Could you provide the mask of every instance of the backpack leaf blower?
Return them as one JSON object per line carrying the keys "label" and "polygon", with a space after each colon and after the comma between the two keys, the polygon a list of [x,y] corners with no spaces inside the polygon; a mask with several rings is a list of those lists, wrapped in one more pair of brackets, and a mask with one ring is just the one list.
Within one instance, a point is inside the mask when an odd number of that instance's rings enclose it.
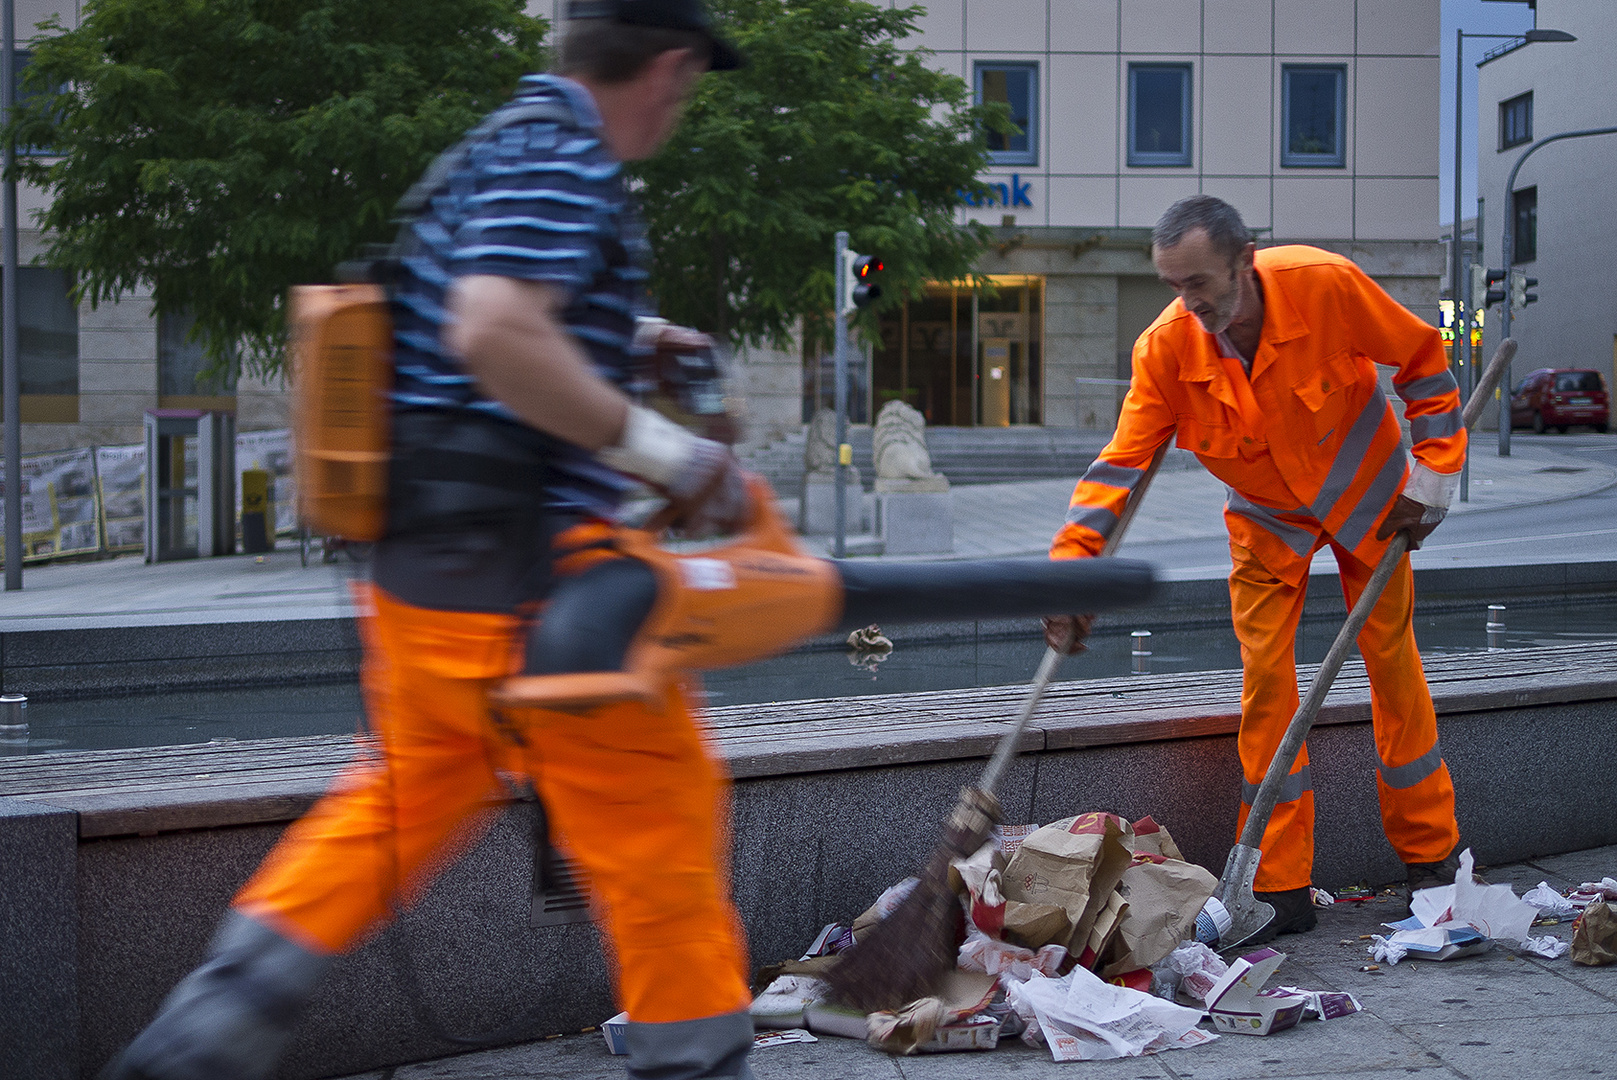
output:
{"label": "backpack leaf blower", "polygon": [[557,571],[563,575],[528,638],[523,672],[504,680],[490,695],[501,708],[581,709],[614,701],[639,700],[656,707],[668,682],[683,672],[722,669],[785,653],[815,635],[865,626],[1106,611],[1141,603],[1151,596],[1155,577],[1146,562],[1113,558],[1051,561],[1030,559],[890,563],[833,561],[804,554],[780,516],[767,483],[752,476],[754,518],[740,537],[700,553],[675,553],[659,546],[651,531],[612,526],[585,559],[561,558]]}

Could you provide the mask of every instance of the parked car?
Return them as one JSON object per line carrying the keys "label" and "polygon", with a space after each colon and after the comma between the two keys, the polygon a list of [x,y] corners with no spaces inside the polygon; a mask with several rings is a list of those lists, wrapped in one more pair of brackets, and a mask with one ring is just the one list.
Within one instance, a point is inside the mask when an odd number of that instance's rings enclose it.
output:
{"label": "parked car", "polygon": [[1598,432],[1607,432],[1609,424],[1608,393],[1602,376],[1598,371],[1583,369],[1539,369],[1528,374],[1511,393],[1511,422],[1513,427],[1530,426],[1535,432],[1556,431],[1578,425],[1588,425]]}

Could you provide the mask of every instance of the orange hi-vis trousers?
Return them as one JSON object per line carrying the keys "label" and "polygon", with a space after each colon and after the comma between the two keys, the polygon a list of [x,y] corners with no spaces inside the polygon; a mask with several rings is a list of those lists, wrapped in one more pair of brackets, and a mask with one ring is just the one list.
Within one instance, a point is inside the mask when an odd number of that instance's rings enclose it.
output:
{"label": "orange hi-vis trousers", "polygon": [[[1394,573],[1357,640],[1371,684],[1374,739],[1379,760],[1377,784],[1384,833],[1405,863],[1435,862],[1446,858],[1459,842],[1452,781],[1441,755],[1434,708],[1417,649],[1412,622],[1414,600],[1412,571],[1407,555]],[[1229,580],[1235,633],[1240,643],[1244,674],[1238,748],[1245,778],[1237,830],[1244,826],[1251,802],[1300,702],[1294,655],[1296,635],[1307,586],[1290,586],[1266,570],[1248,550],[1232,543],[1234,569]],[[1255,886],[1258,891],[1286,891],[1311,884],[1315,805],[1306,744],[1299,754],[1265,832]],[[1374,570],[1332,542],[1348,607],[1355,603]]]}
{"label": "orange hi-vis trousers", "polygon": [[413,607],[371,588],[363,692],[380,750],[348,767],[321,802],[291,827],[234,901],[234,907],[309,949],[327,954],[345,951],[388,916],[395,896],[406,904],[486,831],[504,791],[496,770],[524,771],[534,782],[560,845],[584,872],[615,970],[619,1000],[634,1022],[666,1023],[732,1014],[749,1006],[744,933],[728,895],[728,774],[711,755],[679,685],[670,685],[661,709],[626,703],[599,707],[583,715],[526,710],[513,739],[502,733],[485,697],[492,684],[520,667],[522,624],[515,616],[437,611]]}

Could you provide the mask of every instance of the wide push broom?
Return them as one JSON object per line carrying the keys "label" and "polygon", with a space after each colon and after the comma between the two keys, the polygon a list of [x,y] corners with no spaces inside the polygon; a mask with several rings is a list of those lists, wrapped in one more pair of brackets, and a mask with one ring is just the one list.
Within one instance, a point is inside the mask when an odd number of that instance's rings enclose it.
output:
{"label": "wide push broom", "polygon": [[[1067,649],[1048,648],[1012,725],[1003,735],[976,786],[964,788],[945,824],[941,843],[934,849],[915,887],[894,912],[871,929],[825,973],[833,1001],[867,1012],[894,1009],[933,992],[946,973],[957,965],[956,931],[961,904],[949,884],[950,861],[969,857],[981,847],[1003,815],[994,791],[1018,746],[1020,739]],[[1157,452],[1129,499],[1101,553],[1110,556],[1118,547],[1167,451],[1166,442]]]}

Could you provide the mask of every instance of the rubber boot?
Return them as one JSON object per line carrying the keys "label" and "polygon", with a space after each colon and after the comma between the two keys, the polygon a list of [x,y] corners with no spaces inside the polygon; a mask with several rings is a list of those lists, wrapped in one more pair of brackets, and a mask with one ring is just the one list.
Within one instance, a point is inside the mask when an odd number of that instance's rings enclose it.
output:
{"label": "rubber boot", "polygon": [[663,1023],[629,1023],[625,1034],[630,1056],[627,1072],[631,1080],[702,1080],[706,1078],[735,1078],[739,1080],[755,1080],[746,1058],[753,1044],[754,1024],[748,1011],[694,1020]]}
{"label": "rubber boot", "polygon": [[206,960],[173,989],[155,1018],[101,1074],[101,1080],[264,1080],[271,1075],[297,1017],[333,958],[310,952],[245,915],[230,910],[221,922]]}

